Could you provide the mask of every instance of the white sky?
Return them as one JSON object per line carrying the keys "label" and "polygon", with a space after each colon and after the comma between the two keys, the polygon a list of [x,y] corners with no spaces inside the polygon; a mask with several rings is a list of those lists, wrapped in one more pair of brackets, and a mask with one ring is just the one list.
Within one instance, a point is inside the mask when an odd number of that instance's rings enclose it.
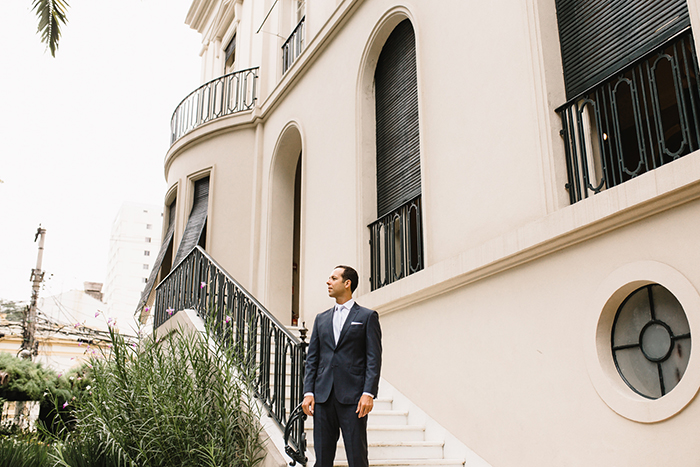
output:
{"label": "white sky", "polygon": [[169,118],[179,102],[199,85],[201,36],[183,23],[192,0],[69,0],[68,23],[64,28],[56,58],[52,58],[36,31],[37,19],[31,8],[32,0],[5,0],[0,3],[0,141],[0,201],[0,299],[29,300],[31,292],[30,273],[36,263],[37,247],[33,237],[40,223],[47,230],[43,265],[47,278],[42,296],[82,286],[83,281],[104,281],[111,225],[123,201],[162,205],[165,188],[163,161],[169,145]]}

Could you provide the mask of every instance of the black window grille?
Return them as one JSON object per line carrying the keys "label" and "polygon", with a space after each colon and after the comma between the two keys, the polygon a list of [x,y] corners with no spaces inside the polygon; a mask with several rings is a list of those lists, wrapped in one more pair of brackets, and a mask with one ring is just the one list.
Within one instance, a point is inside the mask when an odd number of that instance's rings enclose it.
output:
{"label": "black window grille", "polygon": [[620,184],[675,160],[700,148],[700,89],[698,85],[698,63],[691,30],[687,29],[622,70],[611,78],[572,100],[557,110],[562,120],[562,135],[565,144],[568,174],[567,187],[572,204],[591,195]]}
{"label": "black window grille", "polygon": [[282,48],[282,73],[284,74],[292,65],[304,49],[305,43],[305,32],[304,28],[305,20],[303,16],[297,25],[283,45]]}
{"label": "black window grille", "polygon": [[421,203],[421,197],[418,196],[369,225],[370,233],[371,267],[370,280],[372,291],[405,277],[423,268]]}

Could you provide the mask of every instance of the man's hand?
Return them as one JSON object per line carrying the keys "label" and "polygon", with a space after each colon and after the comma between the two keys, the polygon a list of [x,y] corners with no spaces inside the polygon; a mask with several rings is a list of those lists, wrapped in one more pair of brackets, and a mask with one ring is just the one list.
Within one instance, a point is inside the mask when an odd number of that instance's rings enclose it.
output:
{"label": "man's hand", "polygon": [[315,399],[313,395],[308,395],[306,396],[305,396],[302,403],[302,407],[304,412],[307,416],[313,416],[314,414],[315,403]]}
{"label": "man's hand", "polygon": [[361,396],[361,397],[357,407],[356,413],[358,414],[358,418],[364,417],[372,411],[373,407],[373,398],[369,395],[365,394]]}

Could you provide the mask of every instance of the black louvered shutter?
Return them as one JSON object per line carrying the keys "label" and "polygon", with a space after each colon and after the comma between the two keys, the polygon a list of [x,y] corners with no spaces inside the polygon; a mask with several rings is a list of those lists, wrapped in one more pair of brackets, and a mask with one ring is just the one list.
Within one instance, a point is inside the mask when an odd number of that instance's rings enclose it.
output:
{"label": "black louvered shutter", "polygon": [[573,99],[617,72],[689,26],[690,24],[686,0],[556,0],[556,5],[567,100]]}
{"label": "black louvered shutter", "polygon": [[396,27],[387,40],[378,59],[375,75],[376,128],[377,162],[377,207],[378,217],[385,215],[415,197],[421,194],[421,185],[416,62],[414,30],[409,20],[405,20]]}
{"label": "black louvered shutter", "polygon": [[183,259],[192,251],[199,242],[202,235],[207,218],[209,185],[209,176],[195,182],[195,190],[193,204],[191,212],[179,247],[175,258],[173,262],[173,266],[177,265]]}
{"label": "black louvered shutter", "polygon": [[234,34],[225,51],[225,66],[230,67],[235,60],[236,40],[236,34]]}
{"label": "black louvered shutter", "polygon": [[164,237],[160,250],[156,259],[145,287],[143,291],[136,311],[140,312],[142,308],[146,305],[157,280],[158,274],[161,269],[166,254],[171,245],[174,233],[175,220],[175,211],[176,201],[173,201],[169,208],[169,219],[168,228]]}

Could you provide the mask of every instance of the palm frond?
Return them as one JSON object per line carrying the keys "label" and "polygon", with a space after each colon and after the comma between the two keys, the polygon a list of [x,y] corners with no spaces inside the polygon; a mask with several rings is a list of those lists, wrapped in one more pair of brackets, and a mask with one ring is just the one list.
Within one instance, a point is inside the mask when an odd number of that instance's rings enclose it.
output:
{"label": "palm frond", "polygon": [[66,0],[33,0],[32,8],[35,12],[39,20],[38,27],[38,31],[41,35],[41,41],[45,43],[54,58],[56,52],[61,34],[61,27],[67,23],[66,14],[69,5]]}

